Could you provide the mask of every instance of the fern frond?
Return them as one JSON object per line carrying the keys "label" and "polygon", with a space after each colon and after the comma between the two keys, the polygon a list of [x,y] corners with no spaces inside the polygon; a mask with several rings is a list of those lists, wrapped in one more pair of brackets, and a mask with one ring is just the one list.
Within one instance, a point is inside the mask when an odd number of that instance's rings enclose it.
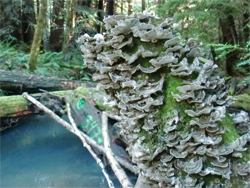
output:
{"label": "fern frond", "polygon": [[242,85],[247,86],[249,83],[250,85],[250,73],[249,76],[248,76],[242,81]]}
{"label": "fern frond", "polygon": [[246,65],[250,65],[250,59],[246,60],[237,64],[237,68],[238,67]]}

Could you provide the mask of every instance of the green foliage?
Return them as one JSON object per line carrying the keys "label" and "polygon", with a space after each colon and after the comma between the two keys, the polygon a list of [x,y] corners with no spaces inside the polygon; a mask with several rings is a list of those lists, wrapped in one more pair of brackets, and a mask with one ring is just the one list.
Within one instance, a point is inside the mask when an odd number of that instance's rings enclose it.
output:
{"label": "green foliage", "polygon": [[243,85],[245,86],[249,84],[250,84],[250,69],[249,71],[250,67],[250,59],[249,59],[247,60],[246,60],[237,64],[237,68],[240,69],[238,68],[242,68],[242,66],[248,66],[244,69],[242,70],[244,70],[248,73],[245,73],[249,76],[246,76],[242,82]]}
{"label": "green foliage", "polygon": [[215,48],[215,53],[216,51],[218,55],[214,58],[217,60],[218,59],[225,58],[227,54],[232,53],[230,52],[242,50],[239,45],[223,44],[211,44],[211,46]]}
{"label": "green foliage", "polygon": [[[0,37],[1,41],[8,42],[18,42],[17,34],[18,35],[19,35],[23,32],[22,29],[22,22],[24,21],[23,14],[28,14],[34,12],[34,10],[32,6],[30,6],[28,2],[24,0],[22,1],[17,1],[1,0],[1,4],[0,8],[2,8],[2,10],[0,10]],[[25,19],[30,28],[34,27],[34,23],[31,22],[33,21],[29,19]]]}
{"label": "green foliage", "polygon": [[[70,51],[65,54],[61,52],[43,52],[42,50],[38,56],[38,65],[35,71],[36,74],[46,76],[52,76],[65,78],[69,79],[73,79],[90,80],[91,74],[86,71],[86,66],[83,65],[82,61],[82,57],[79,49],[77,54],[73,52],[75,51]],[[26,72],[28,68],[28,64],[29,54],[22,51],[17,48],[17,46],[11,46],[10,43],[5,44],[0,42],[0,69],[5,70],[12,70]]]}
{"label": "green foliage", "polygon": [[250,5],[242,0],[238,1],[222,0],[203,0],[199,1],[195,0],[189,1],[191,0],[168,0],[160,7],[159,11],[159,15],[163,17],[174,17],[174,22],[179,23],[182,27],[181,31],[181,35],[186,38],[197,38],[205,43],[217,43],[221,36],[219,24],[219,19],[225,19],[228,15],[232,16],[236,19],[241,19],[242,14],[248,11]]}
{"label": "green foliage", "polygon": [[23,68],[27,68],[28,66],[27,61],[28,63],[29,54],[27,54],[16,49],[16,47],[10,45],[10,43],[5,43],[7,44],[0,43],[0,69],[7,70],[12,70],[15,66],[15,69],[19,71]]}
{"label": "green foliage", "polygon": [[237,65],[236,70],[246,76],[242,82],[241,84],[245,86],[249,84],[250,82],[250,41],[248,41],[245,47],[240,47],[239,45],[221,44],[210,44],[215,48],[215,52],[217,53],[216,59],[224,59],[228,53],[235,51],[239,52],[239,56],[241,56],[240,61],[241,59],[241,61],[237,63]]}

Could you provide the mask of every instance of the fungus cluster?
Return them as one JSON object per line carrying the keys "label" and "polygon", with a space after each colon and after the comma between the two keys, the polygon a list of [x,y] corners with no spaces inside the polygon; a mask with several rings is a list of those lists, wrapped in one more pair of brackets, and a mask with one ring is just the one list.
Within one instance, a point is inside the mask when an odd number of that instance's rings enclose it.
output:
{"label": "fungus cluster", "polygon": [[[248,180],[250,172],[250,160],[246,153],[246,145],[250,140],[249,119],[234,115],[233,118],[239,128],[231,126],[232,130],[239,131],[229,138],[224,135],[230,135],[230,126],[228,122],[233,123],[226,111],[226,107],[232,103],[233,99],[227,96],[224,79],[215,74],[214,70],[217,66],[211,60],[203,59],[199,44],[193,39],[189,39],[185,44],[172,30],[172,19],[167,19],[160,24],[150,15],[144,13],[126,17],[122,15],[110,16],[104,20],[107,32],[102,35],[98,34],[93,37],[85,34],[78,39],[78,43],[82,43],[81,49],[84,55],[84,63],[90,68],[96,68],[96,72],[93,76],[93,80],[100,82],[99,89],[107,94],[106,103],[114,108],[109,115],[114,118],[120,120],[121,132],[129,144],[128,151],[141,174],[145,183],[160,187],[194,187],[198,188],[205,187],[232,187],[236,180],[231,177],[240,177],[242,187],[250,186]],[[167,91],[175,85],[174,84],[178,86],[171,91]],[[167,113],[164,109],[169,109]]]}

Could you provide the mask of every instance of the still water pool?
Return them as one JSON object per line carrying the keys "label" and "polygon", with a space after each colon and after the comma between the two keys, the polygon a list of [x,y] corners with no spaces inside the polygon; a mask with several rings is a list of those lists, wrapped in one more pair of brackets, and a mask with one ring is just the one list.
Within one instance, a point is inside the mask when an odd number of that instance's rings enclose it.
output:
{"label": "still water pool", "polygon": [[[108,185],[99,167],[96,162],[89,153],[83,146],[80,139],[46,115],[37,115],[26,120],[16,127],[2,131],[0,138],[1,147],[0,162],[0,188],[19,188],[23,187],[27,188],[44,187],[48,188],[52,187],[62,188],[67,187],[74,188],[78,187],[87,188],[106,188]],[[111,170],[108,171],[112,180],[116,187],[121,187]]]}

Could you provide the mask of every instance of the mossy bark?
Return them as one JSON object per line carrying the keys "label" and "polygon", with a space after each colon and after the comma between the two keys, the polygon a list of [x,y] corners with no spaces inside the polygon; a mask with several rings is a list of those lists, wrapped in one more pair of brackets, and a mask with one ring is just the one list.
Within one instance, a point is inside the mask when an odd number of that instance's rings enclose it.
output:
{"label": "mossy bark", "polygon": [[40,48],[42,37],[43,28],[45,27],[46,21],[47,2],[47,0],[40,0],[40,2],[39,13],[36,27],[31,49],[29,60],[29,71],[34,72],[36,68],[37,63],[37,59]]}
{"label": "mossy bark", "polygon": [[[6,96],[0,97],[0,118],[3,117],[15,117],[19,115],[23,115],[30,114],[34,113],[34,110],[23,96],[19,95],[14,95],[12,96]],[[68,95],[71,100],[75,98],[83,98],[90,99],[92,95],[97,94],[100,96],[93,100],[94,104],[92,105],[96,105],[99,109],[106,111],[108,111],[112,109],[108,106],[104,105],[103,102],[104,102],[102,93],[100,93],[97,89],[93,88],[79,87],[80,88],[76,89],[74,93],[72,93],[72,90],[58,91],[50,92],[50,94],[53,94],[62,96],[67,98]],[[32,95],[36,98],[37,98],[41,97],[41,93],[37,93]]]}
{"label": "mossy bark", "polygon": [[[6,96],[0,97],[0,118],[5,117],[16,117],[18,116],[31,114],[35,113],[34,109],[24,97],[20,95],[15,95],[11,96]],[[68,90],[66,91],[59,91],[51,92],[51,94],[61,95],[61,96],[65,95],[68,91]],[[35,98],[39,98],[41,95],[42,94],[35,94],[33,95]]]}

